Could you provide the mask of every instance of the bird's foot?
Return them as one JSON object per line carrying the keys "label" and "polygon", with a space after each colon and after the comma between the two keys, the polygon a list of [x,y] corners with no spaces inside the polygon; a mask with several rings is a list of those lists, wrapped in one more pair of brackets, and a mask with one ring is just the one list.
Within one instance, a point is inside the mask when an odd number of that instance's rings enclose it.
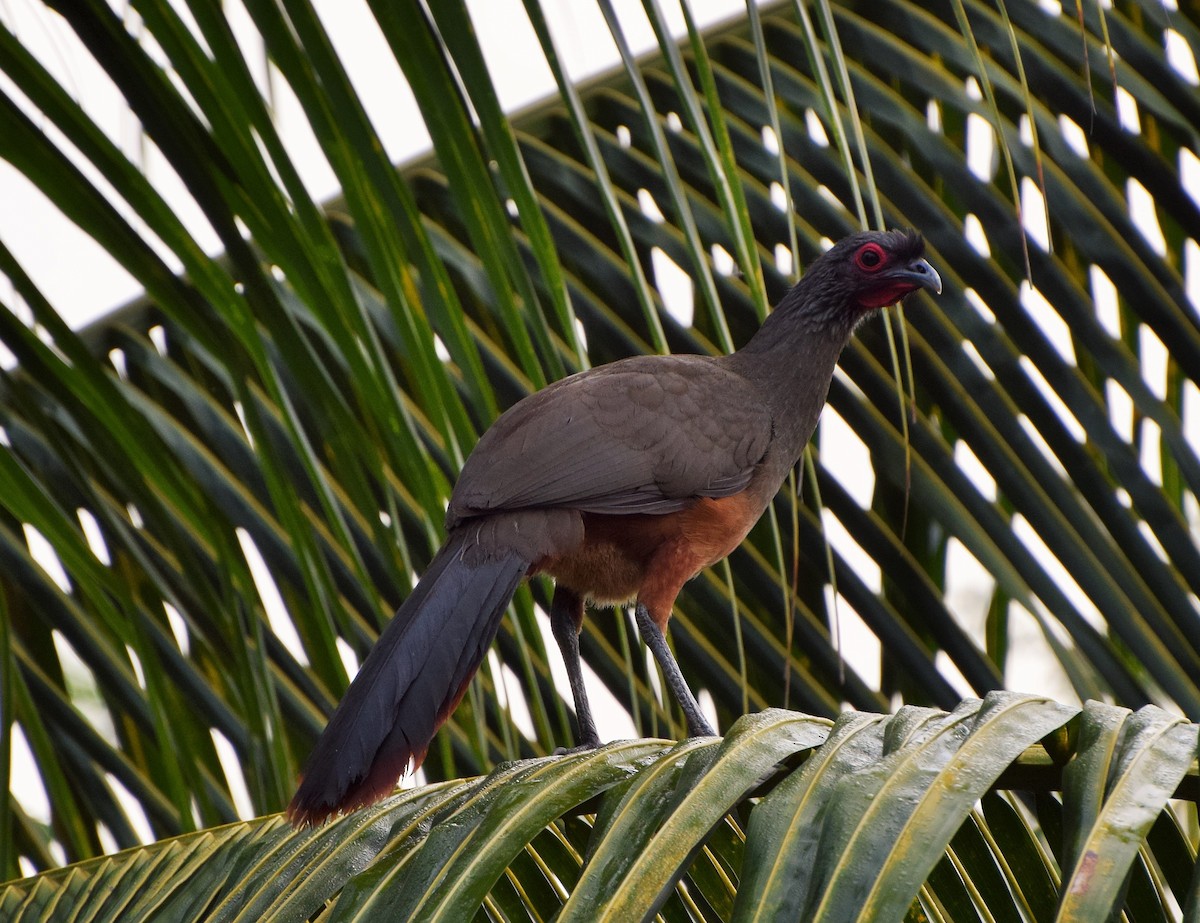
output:
{"label": "bird's foot", "polygon": [[602,744],[598,737],[588,740],[573,747],[559,747],[552,751],[552,756],[563,756],[586,752],[592,750],[599,748]]}
{"label": "bird's foot", "polygon": [[698,712],[694,715],[687,715],[688,733],[688,738],[698,737],[719,736],[711,726],[703,715]]}

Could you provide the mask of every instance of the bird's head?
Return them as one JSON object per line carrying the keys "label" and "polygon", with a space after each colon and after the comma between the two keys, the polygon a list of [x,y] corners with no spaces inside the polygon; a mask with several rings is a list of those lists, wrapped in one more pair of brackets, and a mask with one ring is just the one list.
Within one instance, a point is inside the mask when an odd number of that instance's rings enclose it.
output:
{"label": "bird's head", "polygon": [[921,289],[940,294],[942,286],[939,275],[924,258],[924,241],[920,234],[909,230],[893,230],[882,232],[862,232],[844,238],[812,264],[805,276],[822,275],[824,288],[846,309],[868,312],[894,304]]}
{"label": "bird's head", "polygon": [[842,345],[861,321],[879,309],[900,301],[922,288],[940,294],[942,286],[939,275],[924,258],[924,241],[919,233],[909,230],[892,230],[881,232],[860,232],[842,239],[810,264],[800,280],[779,303],[755,336],[743,349],[751,356],[790,342],[793,336],[819,334],[822,339]]}

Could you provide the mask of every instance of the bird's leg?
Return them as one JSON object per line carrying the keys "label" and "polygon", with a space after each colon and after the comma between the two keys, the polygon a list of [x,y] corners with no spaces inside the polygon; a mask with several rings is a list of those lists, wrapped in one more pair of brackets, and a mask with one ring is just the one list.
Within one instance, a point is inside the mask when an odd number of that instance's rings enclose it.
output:
{"label": "bird's leg", "polygon": [[636,607],[636,621],[640,635],[660,665],[669,688],[682,709],[686,718],[689,737],[715,736],[715,732],[701,712],[697,702],[681,673],[680,669],[666,642],[665,636],[653,619],[645,605],[639,602]]}
{"label": "bird's leg", "polygon": [[584,611],[583,601],[580,595],[557,585],[551,602],[550,617],[552,633],[560,649],[567,671],[574,700],[577,722],[577,742],[580,749],[592,749],[600,746],[601,742],[594,723],[583,679],[579,648],[579,637]]}

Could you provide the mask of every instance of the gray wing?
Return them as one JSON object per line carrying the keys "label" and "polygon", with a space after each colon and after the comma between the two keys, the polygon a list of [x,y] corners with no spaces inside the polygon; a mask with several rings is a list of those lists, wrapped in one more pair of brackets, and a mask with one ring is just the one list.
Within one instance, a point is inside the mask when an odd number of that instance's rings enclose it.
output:
{"label": "gray wing", "polygon": [[537,507],[567,507],[599,513],[666,513],[683,508],[692,498],[730,496],[746,488],[773,435],[770,415],[753,385],[715,360],[696,356],[653,356],[623,360],[566,378],[512,406],[483,436],[466,462],[446,512],[449,527],[480,514]]}

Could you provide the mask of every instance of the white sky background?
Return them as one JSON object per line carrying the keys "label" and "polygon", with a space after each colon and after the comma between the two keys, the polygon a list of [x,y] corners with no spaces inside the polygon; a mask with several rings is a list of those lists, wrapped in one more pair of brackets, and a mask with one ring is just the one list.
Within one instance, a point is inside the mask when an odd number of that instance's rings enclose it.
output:
{"label": "white sky background", "polygon": [[[51,302],[74,327],[80,327],[139,295],[141,289],[102,249],[63,218],[51,204],[8,164],[0,161],[0,235]],[[95,119],[170,197],[199,242],[212,252],[219,251],[218,241],[169,169],[143,145],[138,126],[107,78],[82,50],[69,29],[34,0],[14,0],[0,7],[2,19],[74,93]],[[429,138],[411,95],[363,0],[316,0],[316,5],[393,162],[403,162],[429,149]],[[556,87],[519,0],[469,0],[472,17],[504,108],[511,112],[549,95]],[[564,64],[573,80],[583,79],[618,65],[620,59],[596,4],[577,0],[547,0],[543,5]],[[280,130],[295,163],[317,202],[338,193],[334,177],[309,132],[302,112],[281,80],[271,82]],[[1033,615],[1014,611],[1012,644],[1035,655],[1015,658],[1008,679],[1010,686],[1071,701],[1073,694],[1054,658],[1036,654],[1046,643]],[[951,550],[949,602],[973,636],[980,638],[991,580],[956,541]],[[827,412],[822,422],[822,452],[839,459],[834,468],[853,495],[868,503],[873,480],[866,449],[835,414]],[[842,645],[849,663],[870,683],[878,682],[880,649],[878,640],[844,602],[839,605]],[[657,46],[639,0],[613,0],[629,43],[638,54]],[[619,706],[604,707],[603,685],[593,678],[589,681],[602,737],[630,736],[633,727]],[[831,541],[859,570],[864,580],[878,589],[879,569],[856,549],[832,516],[825,517]],[[690,0],[691,11],[701,27],[744,13],[744,0]],[[980,173],[996,169],[990,127],[979,119],[970,160]],[[226,5],[247,38],[248,58],[258,62],[264,87],[267,71],[249,17],[236,17],[237,4]],[[1045,314],[1049,330],[1062,323],[1034,292],[1025,292],[1028,310]],[[1200,199],[1200,162],[1182,165],[1188,190]],[[663,0],[664,12],[677,36],[685,32],[677,2]],[[18,797],[35,816],[48,816],[37,808],[39,782],[30,778],[30,791]],[[1189,290],[1196,304],[1200,254],[1192,253],[1188,268]],[[1136,132],[1136,102],[1123,99],[1122,122]],[[1153,240],[1157,227],[1151,208],[1143,233]],[[0,278],[0,300],[13,304],[7,280]],[[985,249],[981,231],[968,223],[968,237]],[[280,606],[263,582],[264,600],[271,610]],[[1176,66],[1195,75],[1196,67],[1189,55]],[[560,662],[550,658],[562,688],[567,688]],[[1037,219],[1041,206],[1026,201],[1025,213]],[[281,633],[288,620],[273,615],[272,623]],[[967,467],[974,462],[967,451],[957,453]],[[1192,416],[1200,414],[1200,401],[1191,402]],[[1200,433],[1200,422],[1191,420],[1190,433]],[[1062,126],[1068,138],[1078,126]],[[1060,340],[1071,348],[1065,328]],[[1112,307],[1099,303],[1102,315]]]}

